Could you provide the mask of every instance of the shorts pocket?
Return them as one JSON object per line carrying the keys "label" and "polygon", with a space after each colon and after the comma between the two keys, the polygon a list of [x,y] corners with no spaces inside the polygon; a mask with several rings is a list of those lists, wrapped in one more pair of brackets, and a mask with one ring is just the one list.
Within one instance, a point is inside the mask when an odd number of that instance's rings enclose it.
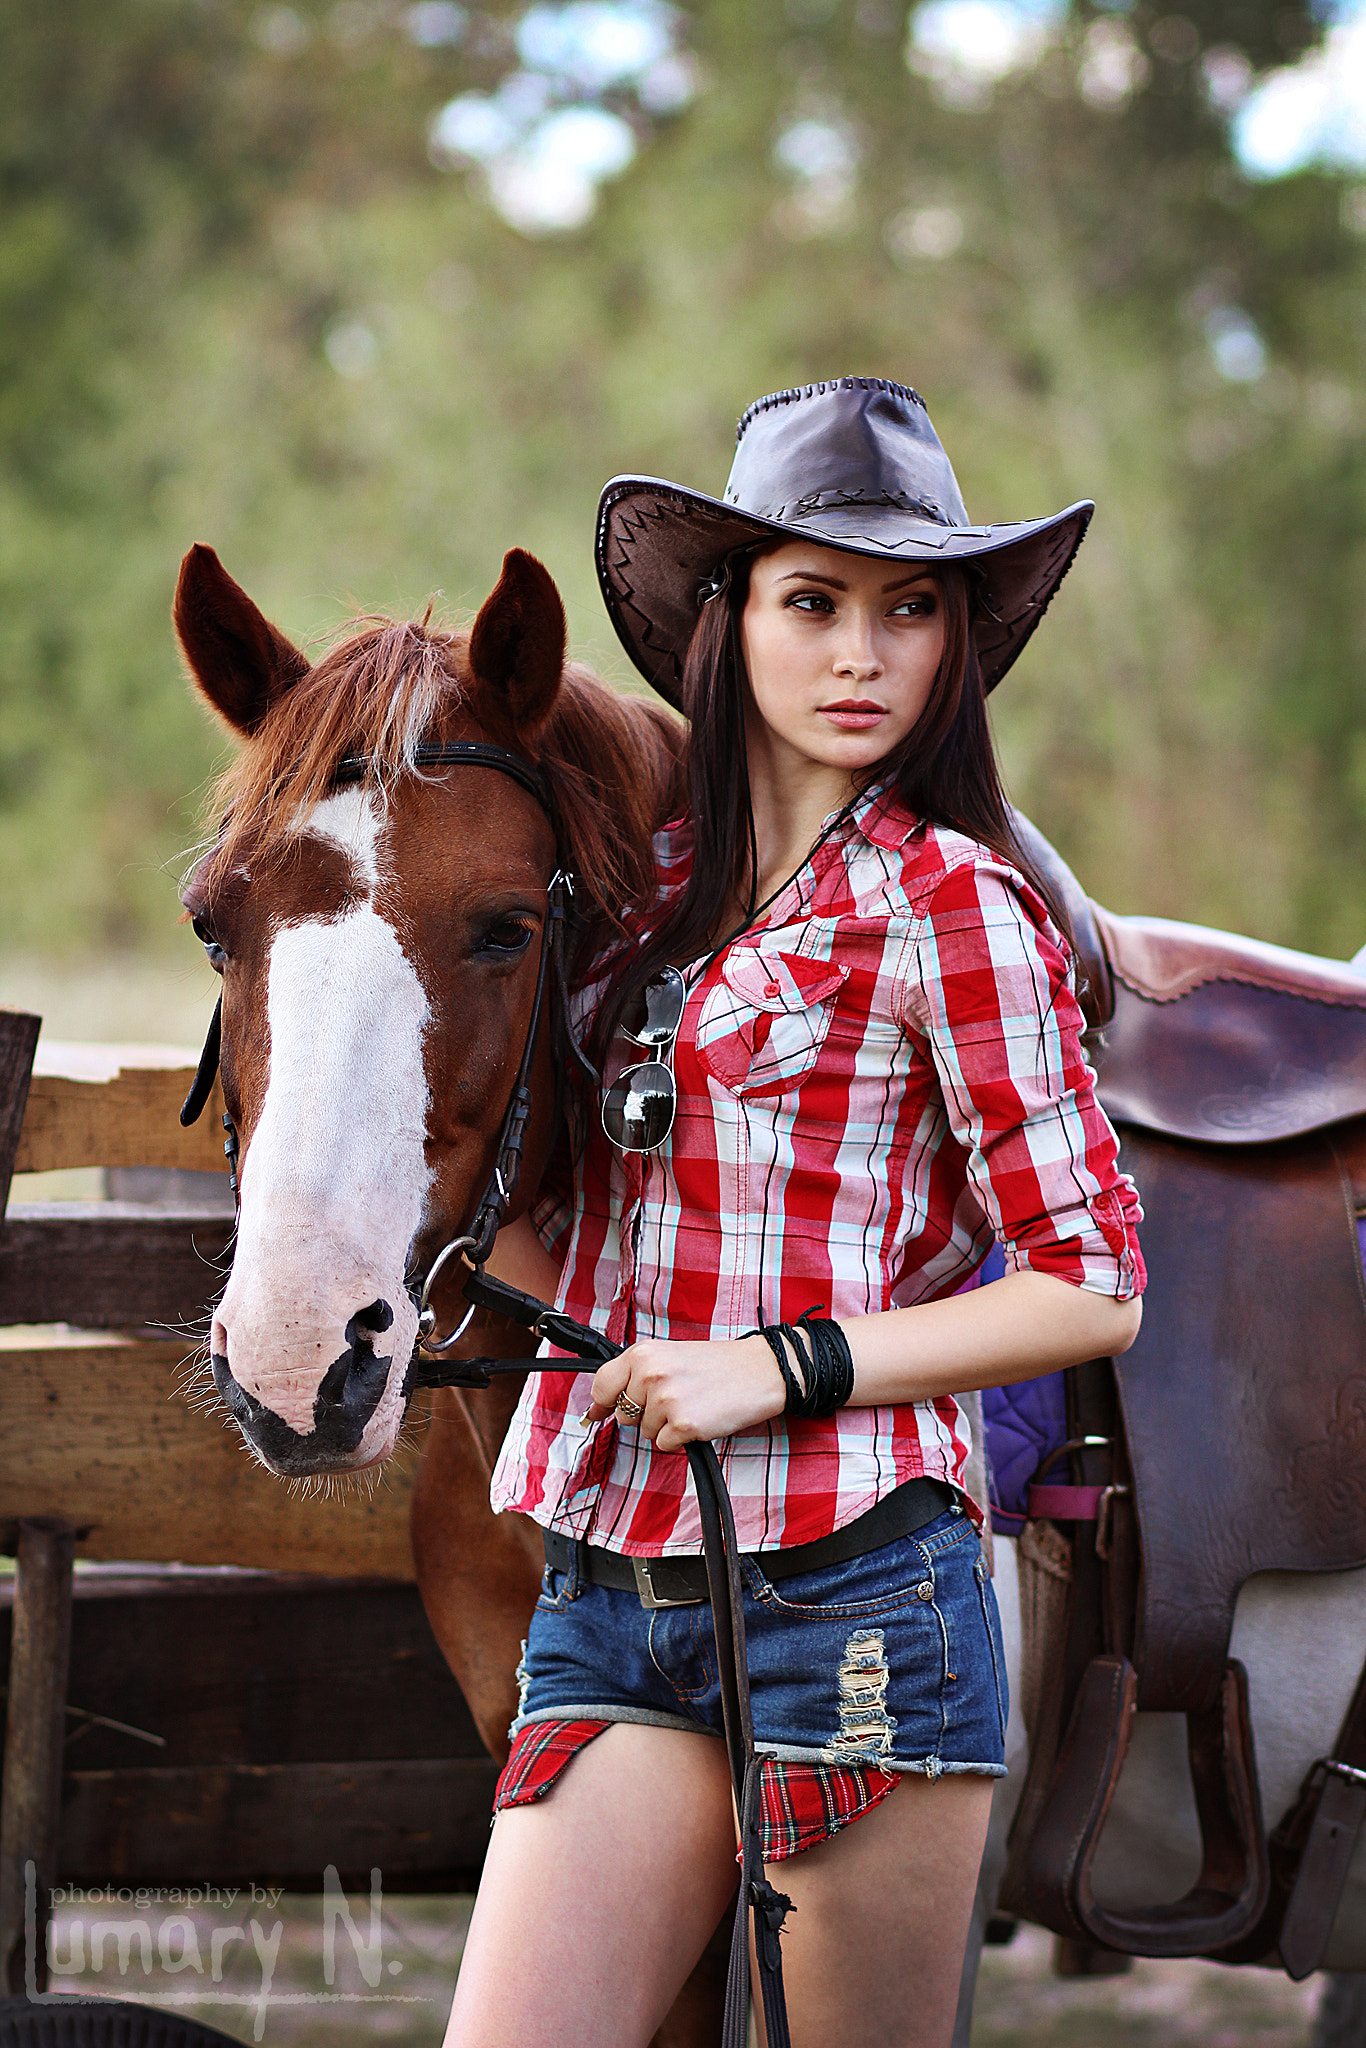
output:
{"label": "shorts pocket", "polygon": [[830,1025],[836,998],[849,970],[841,965],[796,954],[765,953],[753,948],[735,948],[723,959],[721,977],[703,1003],[697,1027],[696,1050],[704,1067],[731,1092],[742,1096],[780,1094],[795,1086],[815,1066]]}
{"label": "shorts pocket", "polygon": [[543,1570],[540,1594],[537,1601],[537,1609],[544,1612],[560,1612],[577,1597],[579,1591],[575,1571],[560,1571],[547,1563]]}
{"label": "shorts pocket", "polygon": [[[810,1618],[868,1619],[933,1603],[935,1592],[935,1572],[916,1538],[907,1536],[857,1557],[771,1582],[753,1559],[744,1561],[756,1597],[774,1613]],[[928,1528],[938,1529],[938,1520]]]}

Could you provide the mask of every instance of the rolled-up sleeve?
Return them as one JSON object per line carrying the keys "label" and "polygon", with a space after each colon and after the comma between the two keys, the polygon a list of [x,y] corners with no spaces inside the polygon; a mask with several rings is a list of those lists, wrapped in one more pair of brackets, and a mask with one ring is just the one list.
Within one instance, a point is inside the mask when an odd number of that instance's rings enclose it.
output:
{"label": "rolled-up sleeve", "polygon": [[1133,1182],[1119,1171],[1116,1134],[1095,1097],[1095,1077],[1082,1052],[1083,1018],[1073,989],[1065,943],[1040,897],[1013,869],[979,859],[954,867],[938,884],[913,929],[903,986],[904,1027],[923,1037],[938,1075],[950,1129],[965,1154],[972,1184],[1010,1265],[1055,1275],[1091,1291],[1126,1300],[1142,1291],[1146,1278],[1136,1232],[1142,1214]]}

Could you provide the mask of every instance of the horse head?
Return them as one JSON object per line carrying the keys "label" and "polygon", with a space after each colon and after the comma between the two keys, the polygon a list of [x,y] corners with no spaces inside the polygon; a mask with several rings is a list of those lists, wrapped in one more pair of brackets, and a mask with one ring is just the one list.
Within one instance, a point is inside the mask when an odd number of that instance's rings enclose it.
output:
{"label": "horse head", "polygon": [[[564,612],[551,577],[533,557],[514,549],[470,632],[372,620],[313,664],[267,621],[207,548],[195,547],[183,561],[174,612],[182,649],[197,687],[242,744],[217,793],[224,816],[217,842],[193,871],[182,900],[223,982],[221,1060],[225,1102],[240,1139],[240,1213],[231,1275],[211,1326],[212,1371],[220,1395],[256,1456],[282,1475],[361,1469],[383,1459],[396,1444],[411,1389],[420,1279],[444,1244],[465,1230],[493,1171],[499,1134],[530,1033],[550,882],[559,861],[577,865],[590,917],[608,920],[646,886],[650,833],[672,779],[658,724],[564,661]],[[552,1031],[537,1032],[522,1205],[535,1187],[555,1121]],[[474,760],[431,766],[433,751],[463,744],[508,750],[549,788],[549,809],[515,776]]]}

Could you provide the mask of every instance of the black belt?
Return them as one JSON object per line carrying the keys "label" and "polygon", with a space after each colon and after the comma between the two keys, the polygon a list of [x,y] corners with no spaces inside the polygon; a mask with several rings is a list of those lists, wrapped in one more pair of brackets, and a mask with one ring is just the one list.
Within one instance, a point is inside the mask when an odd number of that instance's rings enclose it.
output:
{"label": "black belt", "polygon": [[[750,1554],[768,1581],[777,1581],[865,1554],[917,1530],[938,1517],[954,1500],[953,1490],[945,1483],[928,1477],[906,1481],[856,1520],[825,1537],[800,1545]],[[547,1566],[566,1574],[576,1565],[578,1578],[595,1585],[638,1593],[643,1607],[659,1608],[704,1602],[708,1597],[705,1560],[700,1554],[653,1557],[627,1556],[547,1528],[543,1532]]]}

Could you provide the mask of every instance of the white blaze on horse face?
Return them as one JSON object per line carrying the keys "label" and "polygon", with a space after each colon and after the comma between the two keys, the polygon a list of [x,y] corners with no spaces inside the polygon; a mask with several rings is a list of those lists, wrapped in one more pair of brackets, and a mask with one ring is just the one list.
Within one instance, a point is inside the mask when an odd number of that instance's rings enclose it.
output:
{"label": "white blaze on horse face", "polygon": [[[268,970],[269,1072],[263,1108],[243,1160],[239,1228],[232,1275],[214,1323],[213,1343],[240,1387],[305,1439],[315,1430],[317,1396],[325,1373],[356,1343],[393,1358],[384,1389],[354,1453],[317,1461],[358,1469],[391,1451],[403,1418],[402,1384],[416,1334],[417,1312],[405,1288],[406,1263],[431,1178],[424,1155],[428,1102],[422,1040],[431,1012],[420,981],[390,925],[365,901],[335,918],[285,925],[272,940]],[[377,874],[378,826],[347,833],[347,851]],[[380,1301],[392,1311],[392,1323],[372,1333],[353,1319]],[[342,826],[363,824],[355,809]]]}
{"label": "white blaze on horse face", "polygon": [[363,787],[357,786],[339,791],[318,804],[308,816],[306,829],[308,834],[330,841],[348,856],[357,880],[372,891],[379,879],[378,845],[383,827],[373,799]]}

